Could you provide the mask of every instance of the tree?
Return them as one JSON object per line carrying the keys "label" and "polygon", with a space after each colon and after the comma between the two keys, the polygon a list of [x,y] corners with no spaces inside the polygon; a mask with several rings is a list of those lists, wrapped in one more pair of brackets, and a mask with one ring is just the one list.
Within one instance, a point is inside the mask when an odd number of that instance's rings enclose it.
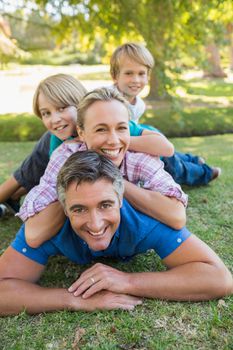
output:
{"label": "tree", "polygon": [[94,40],[96,33],[101,33],[109,42],[113,42],[117,45],[130,38],[139,41],[143,41],[151,52],[155,60],[155,67],[152,73],[150,97],[155,98],[160,98],[166,96],[172,81],[169,77],[168,71],[174,70],[176,60],[178,60],[183,53],[195,52],[196,59],[200,62],[200,57],[204,50],[200,50],[200,46],[204,47],[207,24],[210,11],[217,8],[225,1],[221,0],[213,0],[209,1],[197,0],[126,0],[87,0],[79,1],[69,0],[65,1],[59,0],[36,0],[36,3],[45,9],[49,10],[51,15],[57,22],[57,33],[64,36],[68,32],[72,32],[73,28],[78,28],[79,32],[89,36],[89,40]]}
{"label": "tree", "polygon": [[23,55],[24,53],[23,51],[19,49],[16,43],[16,41],[11,38],[11,30],[8,22],[1,16],[0,17],[0,57],[1,67],[3,68],[4,64],[8,63],[11,58],[19,57]]}

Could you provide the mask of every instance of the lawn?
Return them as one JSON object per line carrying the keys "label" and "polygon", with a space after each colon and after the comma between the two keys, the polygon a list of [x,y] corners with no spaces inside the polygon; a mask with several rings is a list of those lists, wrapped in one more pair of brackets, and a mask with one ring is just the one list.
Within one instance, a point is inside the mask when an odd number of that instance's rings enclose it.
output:
{"label": "lawn", "polygon": [[[0,318],[1,349],[11,350],[68,349],[160,349],[179,349],[183,350],[212,349],[224,350],[233,349],[233,298],[229,297],[219,301],[191,303],[170,302],[154,300],[144,300],[143,305],[136,308],[133,312],[115,311],[86,313],[82,312],[69,312],[65,311],[33,316],[29,316],[25,313],[12,317]],[[233,153],[233,134],[223,135],[173,139],[177,150],[201,155],[207,160],[209,164],[222,167],[223,171],[221,178],[207,186],[192,189],[184,188],[189,195],[188,220],[188,227],[211,246],[220,256],[233,272],[233,240],[232,233],[233,219],[232,214],[233,192],[232,175]],[[50,260],[48,268],[41,281],[41,285],[67,287],[76,277],[82,269],[70,263],[66,259],[56,257]],[[29,151],[34,143],[27,142],[17,143],[0,143],[0,181],[4,180]],[[123,264],[112,261],[107,263],[126,271],[159,270],[163,268],[159,260],[151,251],[145,255],[136,257],[129,263]],[[18,219],[10,217],[0,220],[0,242],[1,252],[5,249],[13,237],[20,224]]]}

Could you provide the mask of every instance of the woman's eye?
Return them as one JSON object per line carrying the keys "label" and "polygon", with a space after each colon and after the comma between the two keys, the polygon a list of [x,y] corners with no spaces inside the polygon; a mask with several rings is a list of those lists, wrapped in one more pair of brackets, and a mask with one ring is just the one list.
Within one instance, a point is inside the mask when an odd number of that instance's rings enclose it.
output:
{"label": "woman's eye", "polygon": [[128,130],[128,127],[126,126],[122,126],[118,128],[120,129],[119,130],[123,131]]}
{"label": "woman's eye", "polygon": [[61,107],[57,110],[62,113],[65,109],[67,107]]}

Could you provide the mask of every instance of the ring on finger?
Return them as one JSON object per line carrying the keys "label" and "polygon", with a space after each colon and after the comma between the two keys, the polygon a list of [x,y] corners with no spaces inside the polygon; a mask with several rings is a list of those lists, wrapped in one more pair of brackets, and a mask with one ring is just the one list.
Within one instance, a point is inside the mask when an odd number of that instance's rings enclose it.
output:
{"label": "ring on finger", "polygon": [[93,285],[95,283],[95,279],[92,277],[90,277],[90,279]]}

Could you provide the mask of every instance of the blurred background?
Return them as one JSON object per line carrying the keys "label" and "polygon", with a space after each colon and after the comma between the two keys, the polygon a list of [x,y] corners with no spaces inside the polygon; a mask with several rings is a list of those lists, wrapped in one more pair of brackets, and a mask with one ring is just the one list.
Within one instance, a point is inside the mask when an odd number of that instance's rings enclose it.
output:
{"label": "blurred background", "polygon": [[[168,136],[186,136],[233,132],[233,74],[233,2],[229,0],[181,0],[129,0],[125,1],[105,0],[85,0],[79,1],[67,0],[63,1],[59,0],[0,0],[0,123],[12,117],[20,113],[22,122],[26,113],[32,114],[32,96],[39,81],[49,75],[62,72],[71,74],[81,80],[88,90],[98,86],[112,84],[109,72],[109,58],[116,47],[127,41],[143,42],[155,57],[155,67],[151,76],[150,84],[141,95],[146,98],[147,108],[144,121],[159,127]],[[0,132],[0,138],[6,139]],[[19,137],[19,141],[27,136]],[[32,139],[38,138],[37,133]]]}

